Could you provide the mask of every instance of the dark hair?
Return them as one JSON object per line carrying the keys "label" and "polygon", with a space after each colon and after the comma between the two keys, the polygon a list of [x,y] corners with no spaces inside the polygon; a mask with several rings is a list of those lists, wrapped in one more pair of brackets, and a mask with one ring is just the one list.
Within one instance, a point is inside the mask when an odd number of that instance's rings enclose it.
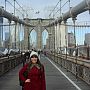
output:
{"label": "dark hair", "polygon": [[34,57],[38,58],[38,56],[36,55],[32,55],[30,58]]}
{"label": "dark hair", "polygon": [[[40,61],[37,55],[37,60],[36,64],[38,64],[38,66],[39,66],[41,70],[43,70],[43,66]],[[29,65],[29,70],[31,67],[32,63],[31,59],[32,57],[36,57],[36,55],[32,55],[30,58],[30,62],[28,63]]]}

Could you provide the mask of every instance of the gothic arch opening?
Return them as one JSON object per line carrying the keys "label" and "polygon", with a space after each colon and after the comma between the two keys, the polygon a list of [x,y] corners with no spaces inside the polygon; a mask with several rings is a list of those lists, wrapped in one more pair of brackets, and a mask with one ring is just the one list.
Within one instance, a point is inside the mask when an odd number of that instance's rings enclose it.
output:
{"label": "gothic arch opening", "polygon": [[46,48],[48,36],[48,33],[46,29],[42,32],[42,47],[45,48]]}
{"label": "gothic arch opening", "polygon": [[29,37],[30,41],[29,39],[30,43],[30,46],[32,49],[37,47],[37,33],[34,28],[30,33]]}

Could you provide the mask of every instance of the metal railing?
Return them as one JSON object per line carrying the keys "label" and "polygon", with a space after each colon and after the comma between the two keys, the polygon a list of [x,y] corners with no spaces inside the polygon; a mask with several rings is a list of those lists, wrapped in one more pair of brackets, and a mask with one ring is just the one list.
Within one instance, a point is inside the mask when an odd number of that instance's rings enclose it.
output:
{"label": "metal railing", "polygon": [[21,54],[17,54],[19,55],[9,56],[9,58],[7,57],[0,58],[0,76],[7,72],[21,63],[22,63],[22,61]]}
{"label": "metal railing", "polygon": [[88,84],[90,85],[90,60],[86,60],[79,57],[75,58],[77,57],[68,56],[68,54],[66,59],[66,55],[62,55],[58,54],[57,56],[57,54],[49,53],[46,55],[52,60],[57,63],[62,67],[66,69],[66,70],[71,72],[72,73],[76,76],[76,79],[78,77],[84,81]]}

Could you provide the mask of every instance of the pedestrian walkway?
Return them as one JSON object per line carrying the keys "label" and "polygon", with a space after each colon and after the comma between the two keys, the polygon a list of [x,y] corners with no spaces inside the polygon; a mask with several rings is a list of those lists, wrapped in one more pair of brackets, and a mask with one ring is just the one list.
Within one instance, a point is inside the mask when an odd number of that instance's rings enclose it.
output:
{"label": "pedestrian walkway", "polygon": [[0,90],[22,90],[20,88],[22,87],[19,86],[18,77],[18,72],[22,65],[20,65],[18,66],[10,71],[11,72],[8,72],[2,76],[0,78]]}
{"label": "pedestrian walkway", "polygon": [[[41,57],[41,62],[44,64],[46,77],[46,85],[47,89],[45,90],[90,90],[90,86],[85,83],[82,81],[78,79],[78,82],[77,79],[69,72],[68,72],[64,69],[59,66],[59,65],[53,63],[55,62],[51,61],[48,61],[51,59],[49,59],[43,55]],[[22,66],[23,65],[20,65],[18,66],[9,72],[4,75],[0,77],[0,90],[21,90],[21,86],[20,88],[18,78],[18,73],[20,69]],[[65,75],[64,77],[64,73],[67,75],[66,77]],[[63,72],[63,73],[61,72],[62,70]],[[68,77],[70,78],[68,79],[67,77]]]}

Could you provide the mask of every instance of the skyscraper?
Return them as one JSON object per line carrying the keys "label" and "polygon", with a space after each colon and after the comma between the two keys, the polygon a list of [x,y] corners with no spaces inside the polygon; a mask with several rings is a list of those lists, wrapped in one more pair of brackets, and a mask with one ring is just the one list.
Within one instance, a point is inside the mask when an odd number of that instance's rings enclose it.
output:
{"label": "skyscraper", "polygon": [[75,46],[75,42],[74,35],[71,31],[71,33],[68,33],[68,46],[70,47]]}
{"label": "skyscraper", "polygon": [[5,43],[4,47],[7,48],[8,48],[9,38],[9,32],[5,32],[5,40],[4,45]]}
{"label": "skyscraper", "polygon": [[8,41],[9,39],[9,32],[5,32],[5,41]]}
{"label": "skyscraper", "polygon": [[86,45],[90,45],[90,33],[86,33],[85,36],[85,43]]}

